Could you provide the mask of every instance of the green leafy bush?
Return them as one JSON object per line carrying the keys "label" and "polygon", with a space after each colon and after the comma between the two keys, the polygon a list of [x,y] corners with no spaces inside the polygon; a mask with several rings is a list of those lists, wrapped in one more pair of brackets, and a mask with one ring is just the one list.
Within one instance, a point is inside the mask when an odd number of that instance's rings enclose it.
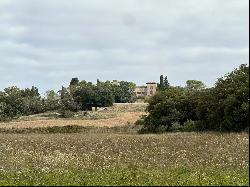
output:
{"label": "green leafy bush", "polygon": [[171,87],[164,91],[158,92],[149,101],[149,105],[147,108],[149,115],[143,119],[142,123],[143,125],[143,131],[156,132],[169,131],[173,124],[178,123],[182,124],[189,119],[193,120],[197,120],[195,109],[196,105],[195,92],[191,92],[184,88],[178,87]]}
{"label": "green leafy bush", "polygon": [[187,132],[196,131],[198,130],[197,123],[196,122],[191,120],[187,120],[183,125],[183,131]]}

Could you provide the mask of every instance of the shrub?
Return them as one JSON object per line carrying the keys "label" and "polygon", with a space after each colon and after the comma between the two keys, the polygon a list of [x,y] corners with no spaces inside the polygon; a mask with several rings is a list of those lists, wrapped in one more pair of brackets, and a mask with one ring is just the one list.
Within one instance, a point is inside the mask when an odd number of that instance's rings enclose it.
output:
{"label": "shrub", "polygon": [[181,125],[189,119],[193,120],[197,120],[195,108],[197,104],[196,97],[196,91],[189,91],[186,89],[178,87],[172,87],[164,91],[157,92],[154,96],[149,99],[149,104],[147,108],[149,115],[143,119],[143,121],[139,123],[143,124],[143,131],[156,132],[165,131],[169,131],[173,124],[178,123]]}
{"label": "shrub", "polygon": [[61,117],[66,118],[72,118],[73,117],[75,113],[69,110],[62,110],[61,113]]}
{"label": "shrub", "polygon": [[43,133],[76,133],[81,132],[82,127],[81,126],[73,125],[66,125],[68,126],[57,127],[59,126],[49,127],[48,127],[44,129],[38,129],[38,133],[40,131]]}
{"label": "shrub", "polygon": [[170,131],[174,132],[183,131],[183,125],[178,124],[180,123],[175,123],[170,127]]}
{"label": "shrub", "polygon": [[197,131],[198,130],[197,123],[196,122],[191,120],[187,120],[183,125],[182,130],[186,132]]}
{"label": "shrub", "polygon": [[150,97],[149,96],[145,96],[144,98],[144,102],[147,103],[149,103],[150,99]]}
{"label": "shrub", "polygon": [[214,88],[209,89],[204,92],[200,95],[198,104],[197,109],[197,114],[199,122],[198,127],[203,130],[229,131],[241,131],[248,127],[249,127],[249,67],[243,64],[237,69],[223,77],[218,79]]}

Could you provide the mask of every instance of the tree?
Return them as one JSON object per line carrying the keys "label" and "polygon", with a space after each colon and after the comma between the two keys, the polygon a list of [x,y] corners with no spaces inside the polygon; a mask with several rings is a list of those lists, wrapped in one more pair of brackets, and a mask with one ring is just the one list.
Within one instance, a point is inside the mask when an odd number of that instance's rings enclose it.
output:
{"label": "tree", "polygon": [[194,80],[187,80],[186,83],[186,88],[190,90],[200,90],[205,89],[206,86],[205,85],[202,81]]}
{"label": "tree", "polygon": [[24,108],[22,95],[22,91],[18,88],[16,86],[12,86],[4,89],[5,95],[4,93],[5,97],[1,99],[3,100],[2,101],[6,103],[6,109],[5,111],[6,115],[10,117],[11,118],[18,116],[20,116],[25,113],[24,112],[25,109]]}
{"label": "tree", "polygon": [[142,123],[143,127],[143,131],[150,132],[169,131],[173,124],[178,123],[182,125],[188,120],[197,120],[196,112],[196,108],[197,102],[195,98],[195,94],[193,92],[189,92],[185,89],[180,87],[172,87],[164,91],[158,92],[149,100],[149,104],[147,108],[149,115],[145,117]]}
{"label": "tree", "polygon": [[40,95],[37,87],[33,86],[32,87],[31,89],[27,88],[23,89],[25,90],[20,90],[22,98],[23,97],[39,97]]}
{"label": "tree", "polygon": [[79,83],[79,79],[77,78],[72,78],[71,83],[70,81],[70,86],[75,86]]}
{"label": "tree", "polygon": [[201,81],[191,80],[187,81],[187,85],[185,88],[177,87],[171,87],[163,91],[159,92],[149,100],[149,105],[147,108],[149,115],[145,117],[137,123],[143,125],[143,131],[150,132],[169,131],[172,125],[176,123],[185,127],[186,122],[193,121],[193,129],[198,130],[227,131],[242,131],[249,127],[249,66],[243,64],[238,68],[221,78],[219,78],[214,87],[205,89],[204,85]]}
{"label": "tree", "polygon": [[199,121],[198,125],[202,129],[208,130],[227,131],[240,131],[246,129],[249,125],[249,68],[246,64],[242,64],[239,68],[227,74],[223,77],[218,79],[216,83],[214,88],[204,90],[199,99],[197,110],[197,114]]}
{"label": "tree", "polygon": [[115,102],[120,103],[130,103],[135,101],[136,100],[136,96],[134,92],[136,85],[134,83],[125,81],[121,81],[119,85],[112,85],[113,94],[115,98]]}
{"label": "tree", "polygon": [[164,86],[164,78],[162,74],[160,77],[160,84],[158,86],[159,90],[163,90]]}
{"label": "tree", "polygon": [[62,85],[62,89],[59,91],[61,100],[63,100],[66,96],[68,93],[67,89],[63,86]]}
{"label": "tree", "polygon": [[50,90],[46,92],[46,109],[47,111],[51,111],[56,110],[60,108],[60,102],[59,104],[60,98],[60,97],[54,90]]}
{"label": "tree", "polygon": [[0,98],[1,107],[0,112],[0,118],[10,119],[21,116],[22,115],[27,115],[39,113],[45,111],[45,103],[43,99],[41,97],[39,93],[37,88],[33,86],[32,87],[31,89],[27,88],[23,90],[20,89],[15,86],[11,86],[13,87],[5,88],[3,93],[1,91]]}
{"label": "tree", "polygon": [[200,121],[204,123],[208,126],[214,129],[222,131],[239,131],[249,127],[249,83],[249,68],[246,64],[242,64],[236,69],[230,73],[227,74],[223,77],[218,79],[216,83],[214,88],[212,89],[210,98],[205,98],[199,105],[204,105],[207,101],[205,101],[209,99],[209,103],[206,107],[208,111],[207,118],[200,118]]}
{"label": "tree", "polygon": [[97,85],[100,84],[100,80],[98,78],[97,81]]}
{"label": "tree", "polygon": [[72,78],[69,87],[62,87],[58,94],[53,90],[47,91],[46,95],[43,99],[39,93],[38,88],[34,86],[30,89],[26,88],[22,90],[14,86],[4,89],[4,91],[0,92],[0,120],[11,119],[23,115],[27,115],[39,113],[43,112],[48,111],[58,110],[66,114],[67,112],[71,114],[79,110],[89,110],[93,107],[103,107],[112,106],[116,98],[120,102],[133,102],[135,99],[134,89],[135,90],[135,83],[123,81],[119,84],[113,85],[110,81],[102,82],[98,79],[96,85],[94,85],[90,82],[83,81],[79,82],[78,78]]}
{"label": "tree", "polygon": [[93,105],[94,105],[95,101],[95,92],[94,88],[95,86],[90,82],[87,83],[86,81],[80,81],[77,88],[76,86],[71,92],[72,97],[73,99],[77,104],[80,108],[82,110],[90,110]]}
{"label": "tree", "polygon": [[169,84],[167,76],[165,76],[163,84],[163,88],[166,89],[168,89],[170,86],[170,84]]}
{"label": "tree", "polygon": [[74,111],[78,111],[79,109],[79,104],[78,106],[77,102],[75,102],[71,94],[67,89],[68,88],[66,88],[62,86],[62,90],[58,92],[60,92],[61,101],[60,99],[60,109],[63,111],[67,110]]}
{"label": "tree", "polygon": [[95,90],[94,104],[92,104],[96,107],[105,107],[112,106],[114,102],[114,96],[112,91],[110,82],[105,82],[105,83],[98,81],[100,82],[96,85]]}
{"label": "tree", "polygon": [[23,105],[23,115],[28,115],[40,113],[45,111],[46,109],[46,104],[44,99],[42,99],[40,95],[37,87],[33,86],[32,87],[31,89],[27,88],[24,89],[26,90],[21,90],[21,94]]}
{"label": "tree", "polygon": [[168,89],[170,86],[170,84],[169,84],[167,76],[165,76],[165,79],[163,75],[161,75],[160,78],[160,84],[157,84],[158,90],[161,91]]}

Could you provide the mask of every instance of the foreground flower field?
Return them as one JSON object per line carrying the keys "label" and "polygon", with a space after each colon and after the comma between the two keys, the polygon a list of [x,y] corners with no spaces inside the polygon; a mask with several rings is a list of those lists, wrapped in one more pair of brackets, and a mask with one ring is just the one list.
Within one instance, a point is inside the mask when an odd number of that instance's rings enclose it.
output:
{"label": "foreground flower field", "polygon": [[109,133],[83,133],[61,134],[35,134],[31,133],[25,134],[18,134],[0,133],[0,185],[249,185],[249,174],[248,170],[249,166],[249,137],[247,133],[232,133],[228,134],[210,133],[170,133],[158,135],[148,135]]}

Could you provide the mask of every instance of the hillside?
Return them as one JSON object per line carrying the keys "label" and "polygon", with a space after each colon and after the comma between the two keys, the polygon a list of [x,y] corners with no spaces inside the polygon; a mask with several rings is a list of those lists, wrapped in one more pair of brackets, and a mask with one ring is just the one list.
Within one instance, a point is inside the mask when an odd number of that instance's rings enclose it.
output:
{"label": "hillside", "polygon": [[97,111],[93,111],[83,112],[83,111],[76,113],[73,117],[69,118],[60,118],[57,112],[44,113],[35,115],[27,116],[22,117],[14,121],[2,123],[0,123],[0,128],[30,128],[45,127],[60,126],[73,125],[84,126],[107,127],[111,127],[122,126],[130,124],[135,124],[133,123],[141,117],[139,116],[146,115],[145,111],[147,104],[145,103],[116,103],[111,107],[101,108]]}

